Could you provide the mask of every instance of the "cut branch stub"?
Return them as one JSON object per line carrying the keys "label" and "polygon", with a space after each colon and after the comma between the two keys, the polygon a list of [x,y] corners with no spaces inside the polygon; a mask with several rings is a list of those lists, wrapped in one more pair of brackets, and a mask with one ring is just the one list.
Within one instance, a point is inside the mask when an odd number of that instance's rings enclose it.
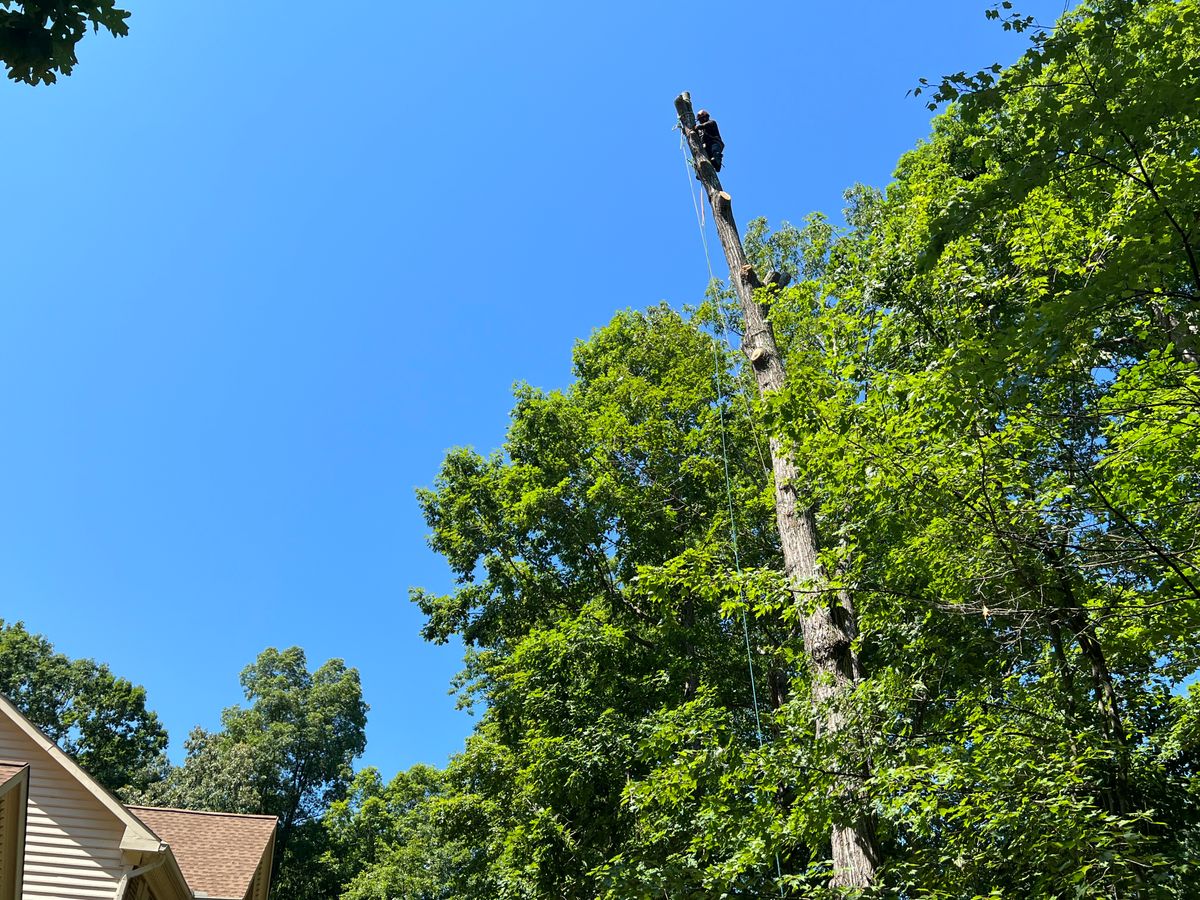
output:
{"label": "cut branch stub", "polygon": [[751,265],[747,264],[741,268],[741,276],[754,290],[763,286],[758,277],[755,271]]}

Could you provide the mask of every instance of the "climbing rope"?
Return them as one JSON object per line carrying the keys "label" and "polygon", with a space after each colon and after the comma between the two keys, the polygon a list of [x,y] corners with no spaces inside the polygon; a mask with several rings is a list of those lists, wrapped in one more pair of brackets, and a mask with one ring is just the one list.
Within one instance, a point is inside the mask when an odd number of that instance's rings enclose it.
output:
{"label": "climbing rope", "polygon": [[[729,340],[723,311],[718,300],[716,304],[719,340],[713,340],[714,362],[714,379],[716,390],[724,478],[730,530],[730,541],[738,582],[738,594],[741,601],[741,617],[751,691],[758,749],[763,749],[765,743],[763,734],[747,612],[747,602],[745,594],[732,492],[727,433],[724,412],[726,397],[720,347],[722,343],[733,349]],[[695,209],[708,272],[710,286],[716,280],[711,263],[702,199],[698,197],[693,181],[694,164],[687,156],[682,130],[680,144],[687,180]],[[780,856],[776,851],[775,860],[781,898],[784,896]],[[756,446],[759,438],[755,429]],[[760,460],[763,451],[759,445]]]}
{"label": "climbing rope", "polygon": [[[710,286],[715,279],[708,244],[703,199],[699,197],[693,182],[694,167],[687,155],[682,132],[680,146],[694,209],[696,214],[708,272]],[[757,423],[749,398],[743,393],[739,393],[745,406],[747,417],[752,426],[751,431],[761,466],[765,475],[770,476],[773,468],[767,461],[758,432]],[[718,300],[714,306],[717,315],[719,339],[729,348],[730,352],[736,352],[728,336],[729,332],[723,308]]]}
{"label": "climbing rope", "polygon": [[[741,566],[733,498],[724,410],[726,396],[718,341],[714,341],[714,380],[717,392],[717,407],[719,419],[724,480],[730,527],[730,540],[738,581],[739,594],[743,602],[741,613],[752,695],[757,740],[760,748],[764,745],[750,637],[743,590],[743,575]],[[716,280],[712,267],[703,214],[703,207],[692,182],[691,173],[694,169],[685,152],[683,156],[685,168],[688,172],[688,183],[696,213],[709,276],[709,285]],[[721,334],[726,344],[724,321],[717,304]],[[681,151],[684,147],[683,136],[681,132]]]}

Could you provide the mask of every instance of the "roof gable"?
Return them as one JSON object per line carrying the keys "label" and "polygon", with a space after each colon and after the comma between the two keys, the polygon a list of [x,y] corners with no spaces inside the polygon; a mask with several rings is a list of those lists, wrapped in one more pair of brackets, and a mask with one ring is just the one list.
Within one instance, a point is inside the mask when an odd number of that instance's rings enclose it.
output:
{"label": "roof gable", "polygon": [[67,754],[63,751],[5,697],[0,694],[0,714],[9,720],[87,792],[91,795],[124,826],[125,831],[120,845],[122,850],[158,851],[161,847],[161,840],[135,816],[129,812],[119,800],[89,775]]}
{"label": "roof gable", "polygon": [[24,809],[28,826],[26,832],[22,894],[52,897],[58,900],[88,900],[123,897],[136,869],[155,864],[170,883],[170,889],[158,892],[164,900],[193,900],[192,891],[187,887],[168,846],[23,715],[11,702],[0,696],[0,756],[30,764]]}
{"label": "roof gable", "polygon": [[[270,881],[277,821],[274,817],[126,806],[86,772],[16,708],[7,698],[0,694],[0,731],[12,738],[6,742],[21,751],[21,762],[10,764],[0,759],[0,786],[18,775],[23,785],[29,786],[29,762],[42,772],[43,787],[57,780],[63,789],[72,784],[69,795],[52,791],[45,796],[56,798],[60,807],[68,795],[95,805],[90,835],[95,838],[99,826],[112,835],[108,845],[116,866],[127,860],[111,877],[119,877],[115,895],[122,898],[131,879],[143,874],[152,879],[166,878],[164,896],[208,897],[217,900],[265,900]],[[77,820],[76,808],[70,808],[66,819]]]}

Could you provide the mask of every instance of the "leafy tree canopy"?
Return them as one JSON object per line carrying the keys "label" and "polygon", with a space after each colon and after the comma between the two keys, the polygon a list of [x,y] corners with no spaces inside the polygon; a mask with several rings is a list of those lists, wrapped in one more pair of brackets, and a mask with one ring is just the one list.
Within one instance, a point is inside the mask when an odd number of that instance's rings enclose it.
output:
{"label": "leafy tree canopy", "polygon": [[303,649],[293,647],[285,650],[267,649],[240,676],[248,707],[231,706],[222,713],[222,729],[216,732],[194,729],[185,746],[188,755],[183,765],[171,770],[164,782],[151,786],[142,799],[146,802],[176,807],[274,815],[278,817],[276,896],[292,898],[328,896],[316,862],[324,848],[324,836],[319,820],[331,803],[343,796],[353,777],[352,763],[364,750],[367,705],[362,700],[359,673],[335,658],[310,672]]}
{"label": "leafy tree canopy", "polygon": [[[811,216],[801,228],[750,226],[745,250],[758,267],[788,269],[794,286],[761,295],[786,358],[789,386],[761,407],[737,361],[708,332],[740,321],[719,291],[689,319],[664,308],[622,314],[576,349],[575,383],[562,393],[520,388],[506,443],[494,456],[454,450],[421,500],[433,538],[460,581],[447,596],[415,591],[433,641],[459,636],[468,646],[463,702],[483,701],[480,724],[467,749],[411,808],[388,819],[365,801],[338,814],[375,831],[349,897],[827,897],[830,825],[846,814],[835,785],[858,776],[877,814],[885,861],[877,891],[885,897],[1193,897],[1200,826],[1196,675],[1200,664],[1200,582],[1194,524],[1200,516],[1200,247],[1200,118],[1200,6],[1189,0],[1090,0],[1047,29],[1002,6],[991,16],[1034,39],[1015,65],[948,77],[937,101],[954,100],[884,193],[860,186],[849,193],[844,227]],[[836,594],[859,610],[858,650],[869,676],[844,703],[839,739],[817,733],[798,625],[802,611]],[[783,589],[764,456],[769,441],[794,456],[801,473],[796,492],[818,514],[829,591],[810,595]],[[449,895],[411,878],[423,867],[463,875]],[[746,651],[758,677],[765,745],[757,743]]]}
{"label": "leafy tree canopy", "polygon": [[161,774],[168,737],[156,714],[147,709],[145,689],[113,674],[107,666],[88,659],[73,660],[57,651],[44,636],[30,633],[21,622],[7,623],[0,619],[0,691],[105,786],[116,792],[139,790]]}
{"label": "leafy tree canopy", "polygon": [[102,27],[115,37],[127,36],[129,12],[116,6],[116,0],[0,0],[0,60],[7,67],[9,79],[33,85],[56,83],[58,74],[69,76],[77,63],[76,46],[90,28],[97,33]]}

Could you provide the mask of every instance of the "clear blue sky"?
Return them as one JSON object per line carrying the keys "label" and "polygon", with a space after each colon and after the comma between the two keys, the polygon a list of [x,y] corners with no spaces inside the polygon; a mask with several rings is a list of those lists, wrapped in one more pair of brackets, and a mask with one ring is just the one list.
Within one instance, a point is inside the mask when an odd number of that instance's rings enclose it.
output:
{"label": "clear blue sky", "polygon": [[[171,733],[175,758],[191,725],[216,726],[222,707],[241,700],[237,674],[265,646],[303,645],[313,665],[337,655],[361,670],[370,711],[366,760],[389,773],[419,761],[444,763],[473,725],[446,692],[462,649],[424,645],[407,587],[447,588],[448,570],[427,548],[413,488],[429,484],[446,449],[463,443],[490,450],[502,439],[514,381],[557,387],[568,381],[571,346],[622,308],[697,301],[707,280],[674,125],[672,99],[685,88],[718,119],[727,143],[725,180],[739,218],[800,219],[811,210],[839,211],[842,190],[856,181],[885,185],[898,156],[926,132],[930,113],[905,93],[918,78],[1014,59],[1024,41],[984,21],[984,2],[859,3],[430,3],[132,0],[131,37],[88,36],[75,75],[48,89],[3,84],[5,301],[0,308],[0,617],[24,620],[71,656],[94,656],[144,686]],[[1062,1],[1024,4],[1052,19]]]}

